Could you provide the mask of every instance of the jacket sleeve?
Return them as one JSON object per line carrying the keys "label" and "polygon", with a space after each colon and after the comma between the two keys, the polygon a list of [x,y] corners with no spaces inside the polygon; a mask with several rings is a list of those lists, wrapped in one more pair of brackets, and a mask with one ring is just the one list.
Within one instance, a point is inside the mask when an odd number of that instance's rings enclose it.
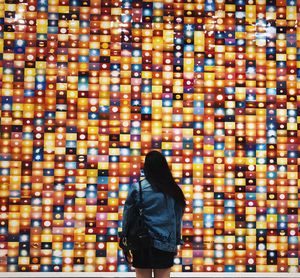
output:
{"label": "jacket sleeve", "polygon": [[183,210],[181,206],[177,204],[175,204],[175,210],[176,226],[176,244],[178,245],[182,245],[183,243],[183,241],[181,237],[181,230],[182,222]]}
{"label": "jacket sleeve", "polygon": [[129,188],[127,198],[124,205],[123,215],[122,224],[122,234],[124,233],[127,227],[128,223],[128,211],[132,208],[136,201],[136,194],[137,192],[135,184],[134,184]]}

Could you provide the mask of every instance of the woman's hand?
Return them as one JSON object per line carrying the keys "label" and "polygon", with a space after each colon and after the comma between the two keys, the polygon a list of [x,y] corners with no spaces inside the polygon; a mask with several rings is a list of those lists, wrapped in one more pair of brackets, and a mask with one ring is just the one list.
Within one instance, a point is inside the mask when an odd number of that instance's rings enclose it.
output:
{"label": "woman's hand", "polygon": [[130,250],[125,254],[127,262],[130,264],[132,264],[133,260],[133,258],[131,250]]}

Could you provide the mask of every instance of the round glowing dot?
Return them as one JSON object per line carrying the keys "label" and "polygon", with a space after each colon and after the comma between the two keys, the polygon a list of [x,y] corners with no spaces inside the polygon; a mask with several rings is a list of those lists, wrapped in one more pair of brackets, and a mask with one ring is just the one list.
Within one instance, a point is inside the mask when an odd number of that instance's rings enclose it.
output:
{"label": "round glowing dot", "polygon": [[297,235],[296,234],[295,230],[291,230],[290,233],[291,236]]}
{"label": "round glowing dot", "polygon": [[261,243],[258,245],[258,250],[261,250],[259,251],[264,250],[265,250],[265,245]]}
{"label": "round glowing dot", "polygon": [[70,258],[65,258],[65,260],[64,260],[66,264],[70,264],[72,261],[72,259]]}
{"label": "round glowing dot", "polygon": [[27,57],[28,60],[30,61],[34,59],[34,56],[31,54],[30,53]]}
{"label": "round glowing dot", "polygon": [[254,165],[249,165],[248,167],[249,171],[254,171],[255,168]]}
{"label": "round glowing dot", "polygon": [[51,222],[50,221],[46,221],[45,220],[44,225],[47,227],[51,226]]}
{"label": "round glowing dot", "polygon": [[239,199],[243,199],[243,195],[244,194],[240,193],[238,194],[237,195],[238,200]]}

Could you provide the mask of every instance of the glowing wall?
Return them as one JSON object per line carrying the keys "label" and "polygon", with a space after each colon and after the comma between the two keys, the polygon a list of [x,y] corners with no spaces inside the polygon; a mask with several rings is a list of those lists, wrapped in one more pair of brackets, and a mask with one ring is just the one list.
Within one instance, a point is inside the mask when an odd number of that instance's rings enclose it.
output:
{"label": "glowing wall", "polygon": [[129,271],[117,246],[117,233],[120,229],[124,201],[130,184],[139,178],[141,165],[146,152],[151,149],[161,150],[167,157],[175,177],[182,187],[188,201],[183,223],[184,244],[175,261],[174,271],[267,272],[295,272],[299,271],[299,102],[299,63],[300,30],[298,26],[300,9],[295,0],[194,0],[137,1],[63,0],[2,0],[0,4],[1,92],[0,190],[1,204],[0,237],[0,271]]}

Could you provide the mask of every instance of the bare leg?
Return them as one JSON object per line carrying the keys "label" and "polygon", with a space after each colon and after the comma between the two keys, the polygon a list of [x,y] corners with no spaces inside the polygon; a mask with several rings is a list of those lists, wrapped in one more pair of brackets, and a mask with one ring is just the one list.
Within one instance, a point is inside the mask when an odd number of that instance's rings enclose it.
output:
{"label": "bare leg", "polygon": [[151,278],[152,276],[152,269],[147,269],[137,268],[135,269],[136,273],[136,278]]}
{"label": "bare leg", "polygon": [[169,278],[170,276],[171,268],[166,268],[164,269],[154,269],[154,277],[157,278]]}

